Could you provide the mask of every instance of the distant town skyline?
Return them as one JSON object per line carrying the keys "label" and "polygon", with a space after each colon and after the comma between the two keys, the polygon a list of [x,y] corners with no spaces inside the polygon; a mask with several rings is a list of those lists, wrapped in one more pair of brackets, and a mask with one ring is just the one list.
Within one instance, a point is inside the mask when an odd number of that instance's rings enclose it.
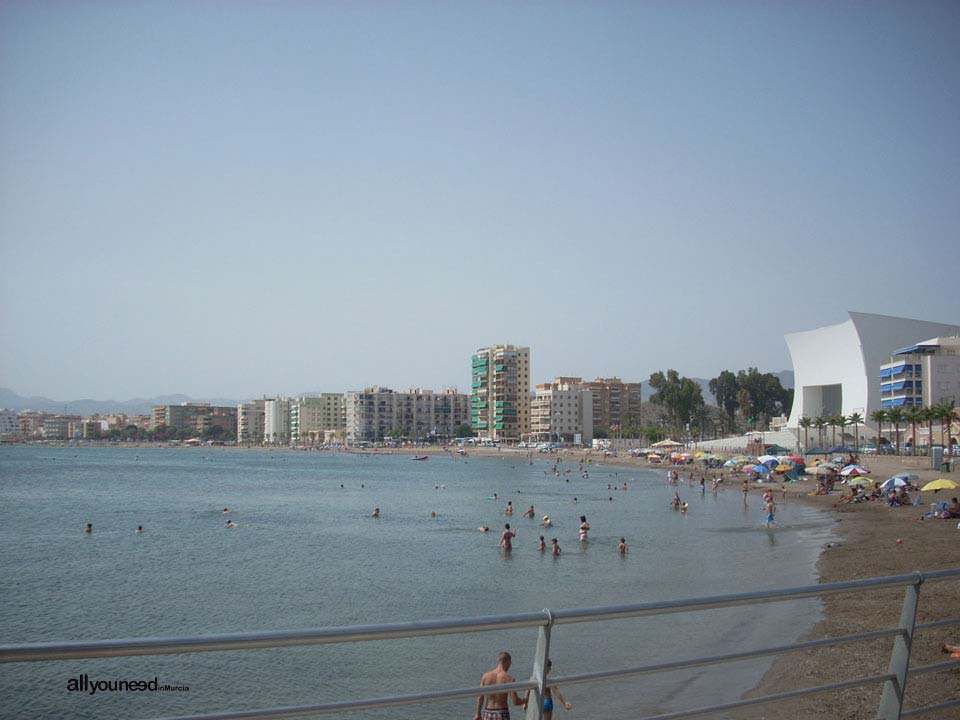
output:
{"label": "distant town skyline", "polygon": [[0,387],[56,399],[120,399],[171,394],[242,399],[301,389],[345,391],[376,383],[395,388],[469,386],[471,352],[499,342],[529,347],[532,383],[564,375],[642,380],[667,367],[701,379],[750,366],[774,372],[792,367],[783,335],[841,322],[851,309],[949,323],[960,317],[956,264],[960,205],[960,48],[958,3],[620,3],[565,5],[237,3],[3,3],[0,11]]}

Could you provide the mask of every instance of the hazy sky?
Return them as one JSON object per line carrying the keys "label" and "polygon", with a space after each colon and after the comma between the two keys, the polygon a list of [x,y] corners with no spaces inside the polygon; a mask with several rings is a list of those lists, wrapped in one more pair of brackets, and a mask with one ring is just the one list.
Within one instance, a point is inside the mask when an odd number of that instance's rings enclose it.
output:
{"label": "hazy sky", "polygon": [[948,322],[960,322],[960,2],[607,2],[505,3],[334,2],[9,2],[0,5],[0,386],[56,398],[124,398],[172,392],[236,398],[311,390],[341,391],[371,385],[469,388],[469,354],[497,341],[529,345],[535,383],[559,374],[612,375],[635,380],[671,366],[690,376],[712,377],[725,368],[789,369],[783,333],[844,321],[848,309]]}

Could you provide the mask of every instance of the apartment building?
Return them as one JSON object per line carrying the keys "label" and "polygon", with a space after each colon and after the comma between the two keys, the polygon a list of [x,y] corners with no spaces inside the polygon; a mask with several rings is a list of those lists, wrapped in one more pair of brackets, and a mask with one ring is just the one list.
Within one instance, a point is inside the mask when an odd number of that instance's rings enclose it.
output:
{"label": "apartment building", "polygon": [[515,443],[530,432],[530,351],[528,347],[516,347],[512,345],[498,345],[479,349],[471,357],[471,425],[480,437]]}
{"label": "apartment building", "polygon": [[265,423],[265,398],[237,405],[237,441],[241,443],[260,443],[264,441]]}
{"label": "apartment building", "polygon": [[[641,425],[641,411],[642,389],[641,383],[624,382],[615,376],[610,378],[600,378],[584,383],[592,392],[593,410],[593,428],[607,430],[625,425]],[[578,378],[570,378],[571,381],[578,381]]]}
{"label": "apartment building", "polygon": [[41,432],[43,438],[50,440],[60,440],[73,438],[82,436],[82,418],[77,415],[47,415],[43,420],[43,424]]}
{"label": "apartment building", "polygon": [[888,361],[880,365],[880,385],[881,407],[885,409],[894,408],[928,407],[945,402],[960,404],[960,336],[937,337],[896,350]]}
{"label": "apartment building", "polygon": [[290,437],[293,444],[307,444],[316,445],[323,444],[327,436],[343,437],[346,426],[346,414],[345,395],[341,393],[322,393],[318,396],[298,398],[290,403]]}
{"label": "apartment building", "polygon": [[0,409],[0,437],[13,437],[20,434],[20,423],[17,411],[5,409]]}
{"label": "apartment building", "polygon": [[280,397],[265,400],[264,409],[264,442],[282,445],[288,444],[290,439],[290,412],[291,402],[289,398]]}
{"label": "apartment building", "polygon": [[451,388],[439,393],[418,388],[403,392],[395,392],[388,388],[373,386],[360,391],[347,392],[345,398],[345,420],[347,441],[369,441],[397,435],[410,439],[441,439],[451,437],[458,425],[469,424],[469,397]]}
{"label": "apartment building", "polygon": [[152,411],[150,429],[153,430],[162,425],[181,431],[186,431],[201,435],[218,426],[224,431],[232,434],[237,426],[237,407],[212,406],[207,403],[184,403],[179,405],[173,405],[155,406]]}
{"label": "apartment building", "polygon": [[570,382],[579,378],[556,378],[553,382],[537,385],[531,405],[531,429],[529,440],[540,441],[588,444],[592,441],[594,413],[592,391],[589,387],[581,382]]}
{"label": "apartment building", "polygon": [[42,438],[45,419],[51,414],[40,411],[26,410],[19,412],[18,417],[20,428],[20,434],[26,438]]}

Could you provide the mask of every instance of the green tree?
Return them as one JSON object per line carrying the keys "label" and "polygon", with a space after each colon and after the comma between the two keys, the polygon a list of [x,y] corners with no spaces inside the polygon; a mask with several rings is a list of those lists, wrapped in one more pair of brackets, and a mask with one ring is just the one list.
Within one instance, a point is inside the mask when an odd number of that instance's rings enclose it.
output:
{"label": "green tree", "polygon": [[[953,422],[956,418],[953,401],[945,401],[932,407],[941,423],[941,444],[945,449],[949,447],[951,439],[950,435]],[[932,435],[931,437],[931,446],[932,444]]]}
{"label": "green tree", "polygon": [[467,424],[460,424],[454,428],[454,432],[453,434],[455,438],[465,438],[474,436],[474,432],[471,426]]}
{"label": "green tree", "polygon": [[665,375],[661,370],[650,375],[649,385],[655,391],[651,398],[651,402],[661,405],[666,410],[670,426],[676,430],[681,430],[691,423],[694,416],[704,404],[701,388],[698,383],[689,378],[681,377],[676,370],[669,369]]}
{"label": "green tree", "polygon": [[[750,367],[746,371],[742,370],[737,373],[736,380],[739,391],[745,391],[749,396],[749,417],[753,417],[756,422],[766,422],[772,417],[782,414],[789,414],[792,404],[793,392],[784,388],[777,376],[772,373],[760,373],[756,367]],[[742,396],[738,395],[739,402]]]}
{"label": "green tree", "polygon": [[905,421],[911,425],[912,436],[911,451],[911,455],[916,456],[918,447],[917,430],[917,425],[923,421],[925,415],[923,409],[919,407],[910,407],[904,414]]}
{"label": "green tree", "polygon": [[882,443],[882,431],[883,423],[887,421],[887,412],[881,408],[872,412],[870,416],[870,419],[877,424],[878,429],[877,442],[878,453]]}
{"label": "green tree", "polygon": [[905,415],[902,409],[898,407],[894,407],[887,411],[887,421],[893,425],[896,438],[896,454],[900,456],[900,423],[904,422],[905,418]]}
{"label": "green tree", "polygon": [[858,428],[860,424],[863,424],[863,417],[858,413],[852,413],[847,419],[847,424],[854,427],[855,437],[855,448],[859,453],[859,439]]}
{"label": "green tree", "polygon": [[738,405],[738,396],[739,386],[736,374],[728,370],[723,370],[717,377],[710,380],[708,386],[710,391],[714,396],[718,406],[729,421],[732,430],[732,428]]}
{"label": "green tree", "polygon": [[814,425],[818,432],[818,446],[823,449],[824,441],[824,437],[823,433],[824,429],[828,424],[827,419],[822,416],[818,416],[814,421]]}

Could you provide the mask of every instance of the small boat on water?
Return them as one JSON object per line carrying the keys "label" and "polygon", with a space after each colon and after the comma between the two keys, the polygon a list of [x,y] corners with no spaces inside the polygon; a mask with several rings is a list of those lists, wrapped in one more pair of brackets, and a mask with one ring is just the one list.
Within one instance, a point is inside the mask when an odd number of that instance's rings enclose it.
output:
{"label": "small boat on water", "polygon": [[411,459],[415,460],[420,461],[428,460],[430,456],[426,455],[422,455],[424,456],[415,456]]}

